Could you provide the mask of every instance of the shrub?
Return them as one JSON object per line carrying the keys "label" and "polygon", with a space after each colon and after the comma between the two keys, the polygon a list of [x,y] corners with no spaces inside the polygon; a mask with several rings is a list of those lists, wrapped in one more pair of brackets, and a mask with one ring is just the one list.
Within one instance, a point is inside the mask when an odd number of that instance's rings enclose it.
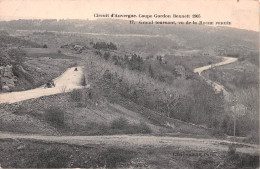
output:
{"label": "shrub", "polygon": [[119,163],[124,163],[129,161],[135,156],[135,152],[132,151],[119,148],[110,147],[102,153],[102,158],[103,156],[106,166],[106,167],[110,168],[114,168],[118,166]]}
{"label": "shrub", "polygon": [[228,148],[229,148],[228,151],[228,155],[231,156],[235,155],[236,151],[236,149],[235,145],[231,144],[230,144]]}
{"label": "shrub", "polygon": [[216,162],[215,161],[212,157],[205,157],[207,158],[203,157],[200,157],[195,163],[195,168],[203,169],[207,169],[216,168],[214,167]]}
{"label": "shrub", "polygon": [[246,142],[252,143],[256,143],[259,144],[259,135],[257,131],[252,131],[247,135]]}
{"label": "shrub", "polygon": [[109,52],[105,52],[104,55],[105,60],[108,60],[110,57],[110,53]]}
{"label": "shrub", "polygon": [[113,120],[111,124],[111,128],[114,129],[118,129],[122,130],[128,127],[129,125],[129,123],[126,118],[120,117],[120,118]]}
{"label": "shrub", "polygon": [[85,75],[83,75],[81,83],[82,86],[86,86],[86,80]]}
{"label": "shrub", "polygon": [[44,116],[46,121],[53,125],[57,127],[63,126],[64,124],[64,116],[65,114],[63,110],[57,107],[52,107],[50,108],[45,110],[45,112]]}
{"label": "shrub", "polygon": [[47,48],[49,47],[45,44],[44,43],[43,48]]}
{"label": "shrub", "polygon": [[224,135],[224,131],[220,128],[216,128],[214,127],[210,132],[212,136],[214,136],[218,138],[222,138],[226,135]]}
{"label": "shrub", "polygon": [[144,133],[142,134],[148,133],[152,133],[152,131],[150,127],[145,123],[144,122],[140,122],[137,126],[138,131],[137,129],[138,133]]}
{"label": "shrub", "polygon": [[151,128],[146,124],[147,123],[141,122],[137,124],[130,124],[126,118],[120,117],[120,118],[113,120],[111,124],[111,129],[113,129],[115,135],[116,134],[130,134],[143,133],[143,134],[147,133],[151,133],[152,132]]}
{"label": "shrub", "polygon": [[82,98],[82,91],[80,90],[75,90],[77,89],[73,90],[70,94],[70,96],[73,101],[80,102]]}

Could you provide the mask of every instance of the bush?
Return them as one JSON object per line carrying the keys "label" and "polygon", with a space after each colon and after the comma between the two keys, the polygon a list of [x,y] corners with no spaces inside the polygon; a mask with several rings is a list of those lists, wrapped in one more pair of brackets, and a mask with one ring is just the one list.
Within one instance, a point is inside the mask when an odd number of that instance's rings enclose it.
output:
{"label": "bush", "polygon": [[152,131],[150,127],[145,123],[144,122],[140,122],[137,126],[138,131],[137,129],[138,133],[144,133],[142,134],[148,133],[152,133]]}
{"label": "bush", "polygon": [[228,151],[228,155],[230,156],[234,156],[236,152],[236,148],[235,145],[231,144],[230,144],[228,148],[229,148]]}
{"label": "bush", "polygon": [[214,127],[210,132],[212,136],[214,136],[218,138],[223,138],[225,136],[224,131],[220,128],[216,128]]}
{"label": "bush", "polygon": [[252,131],[247,135],[246,142],[251,143],[255,143],[259,144],[259,135],[257,131]]}
{"label": "bush", "polygon": [[65,122],[64,118],[65,114],[63,110],[59,108],[55,107],[51,107],[51,108],[45,110],[45,112],[44,116],[46,121],[50,123],[50,124],[55,126],[58,127],[63,126],[64,124],[64,120]]}
{"label": "bush", "polygon": [[121,117],[117,119],[116,118],[113,122],[112,120],[111,127],[113,129],[118,129],[122,130],[128,127],[129,127],[129,123],[126,118]]}
{"label": "bush", "polygon": [[83,75],[81,83],[82,86],[86,86],[86,80],[85,75]]}
{"label": "bush", "polygon": [[143,133],[143,134],[147,133],[151,133],[152,132],[151,128],[146,124],[147,123],[141,122],[137,124],[130,124],[126,118],[120,117],[120,118],[113,120],[111,124],[111,129],[113,129],[115,135],[116,134],[130,134]]}
{"label": "bush", "polygon": [[70,96],[73,101],[80,102],[82,98],[82,91],[80,90],[75,90],[77,89],[73,90],[70,94]]}
{"label": "bush", "polygon": [[47,48],[49,47],[45,44],[44,43],[43,48]]}
{"label": "bush", "polygon": [[216,162],[212,157],[205,157],[207,158],[203,157],[200,157],[195,163],[195,168],[202,169],[211,169],[216,167],[214,167]]}
{"label": "bush", "polygon": [[102,158],[103,156],[106,166],[106,167],[111,168],[115,168],[117,167],[119,163],[124,163],[129,161],[135,156],[135,152],[119,148],[110,147],[102,153]]}

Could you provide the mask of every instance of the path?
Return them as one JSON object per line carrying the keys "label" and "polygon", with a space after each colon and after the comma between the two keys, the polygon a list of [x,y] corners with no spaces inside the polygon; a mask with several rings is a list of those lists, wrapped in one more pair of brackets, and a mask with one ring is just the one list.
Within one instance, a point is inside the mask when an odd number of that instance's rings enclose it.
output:
{"label": "path", "polygon": [[213,67],[221,66],[223,65],[230,64],[237,61],[239,59],[237,58],[227,57],[223,57],[223,61],[216,64],[210,65],[205,66],[194,69],[194,72],[199,74],[205,81],[213,87],[216,91],[217,92],[223,91],[224,96],[227,97],[229,96],[229,94],[225,89],[223,85],[217,83],[205,78],[205,77],[201,75],[202,72],[206,70],[211,69]]}
{"label": "path", "polygon": [[83,73],[82,67],[78,67],[78,71],[74,71],[74,67],[66,70],[62,75],[55,79],[54,78],[54,82],[56,86],[52,88],[44,88],[44,86],[41,86],[38,88],[33,89],[24,91],[5,93],[0,94],[0,103],[12,103],[39,97],[44,96],[52,95],[65,92],[68,92],[74,89],[82,88],[81,84],[81,80]]}
{"label": "path", "polygon": [[[95,145],[106,146],[129,147],[127,148],[136,147],[145,147],[150,146],[160,148],[158,147],[172,146],[181,147],[185,150],[193,150],[211,152],[217,151],[222,152],[228,151],[228,144],[234,143],[229,141],[213,139],[189,138],[175,137],[161,136],[139,135],[119,135],[97,136],[53,136],[33,135],[29,135],[9,133],[0,133],[0,139],[25,139],[42,141],[46,142],[50,142],[63,143],[77,145]],[[258,154],[258,145],[248,144],[236,143],[234,144],[240,145],[235,149],[239,152],[253,154]]]}

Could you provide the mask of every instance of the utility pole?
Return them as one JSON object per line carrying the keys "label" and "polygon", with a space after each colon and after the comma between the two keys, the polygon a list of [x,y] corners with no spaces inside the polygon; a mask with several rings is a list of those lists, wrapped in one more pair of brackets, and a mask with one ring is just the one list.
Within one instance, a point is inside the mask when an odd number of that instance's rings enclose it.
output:
{"label": "utility pole", "polygon": [[234,124],[233,135],[235,138],[236,130],[236,117],[234,115]]}

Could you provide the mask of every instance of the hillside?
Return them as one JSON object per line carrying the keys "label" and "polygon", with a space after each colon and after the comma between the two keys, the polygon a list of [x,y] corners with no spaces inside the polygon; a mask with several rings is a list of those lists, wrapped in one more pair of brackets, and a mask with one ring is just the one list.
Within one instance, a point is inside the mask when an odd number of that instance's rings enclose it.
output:
{"label": "hillside", "polygon": [[[71,58],[65,55],[61,54],[56,50],[55,51],[44,48],[42,48],[43,46],[31,41],[21,38],[14,37],[9,35],[5,32],[2,32],[0,36],[1,41],[0,60],[1,71],[0,82],[0,91],[9,91],[24,90],[36,87],[42,85],[60,74],[68,67],[75,65],[75,61],[74,63],[71,62]],[[45,57],[37,58],[36,56],[40,50],[45,52]],[[31,51],[26,51],[25,48],[29,48],[34,49],[34,53]],[[63,62],[63,64],[59,63]],[[43,54],[43,52],[40,53]]]}
{"label": "hillside", "polygon": [[[145,46],[141,47],[142,45],[147,44],[146,46],[154,46],[157,50],[161,50],[162,48],[173,49],[190,48],[207,49],[211,48],[221,50],[219,49],[227,50],[230,46],[238,50],[242,46],[251,50],[255,50],[258,49],[258,36],[257,32],[236,29],[232,28],[200,26],[163,26],[151,25],[147,27],[146,25],[129,25],[128,21],[120,20],[108,20],[110,19],[103,20],[101,19],[92,21],[88,20],[21,20],[6,22],[2,21],[0,28],[7,29],[11,32],[18,30],[27,30],[67,32],[90,33],[98,33],[94,36],[100,36],[103,38],[108,38],[103,34],[107,34],[115,40],[111,41],[120,41],[126,48],[130,47],[140,51],[147,51],[153,48],[145,48]],[[133,35],[132,38],[127,37],[134,40],[128,42],[124,40],[125,36],[115,36],[117,35]],[[148,35],[143,37],[133,36],[135,35]],[[148,41],[142,41],[146,39]]]}
{"label": "hillside", "polygon": [[[128,167],[175,168],[253,168],[259,165],[256,149],[259,143],[258,133],[259,129],[258,84],[258,40],[255,32],[228,28],[208,27],[204,26],[196,27],[153,26],[146,28],[140,25],[133,27],[124,21],[102,20],[89,21],[75,20],[19,20],[1,23],[0,29],[7,29],[10,34],[2,33],[1,62],[4,72],[1,76],[1,83],[7,77],[13,80],[12,86],[7,90],[2,90],[0,96],[21,96],[37,90],[37,97],[19,97],[16,102],[0,104],[0,150],[0,164],[4,167],[124,167]],[[232,99],[227,100],[224,91],[216,91],[214,85],[220,83]],[[224,60],[223,56],[233,57],[234,62],[224,65],[217,65]],[[56,85],[46,90],[43,85],[53,78]],[[208,68],[200,74],[193,70],[204,66]],[[77,83],[73,91],[68,89],[73,82]],[[176,153],[183,153],[189,157],[179,157]],[[189,153],[202,153],[199,155],[189,155]],[[12,159],[7,153],[15,154]],[[55,91],[55,93],[46,94],[50,91]]]}

